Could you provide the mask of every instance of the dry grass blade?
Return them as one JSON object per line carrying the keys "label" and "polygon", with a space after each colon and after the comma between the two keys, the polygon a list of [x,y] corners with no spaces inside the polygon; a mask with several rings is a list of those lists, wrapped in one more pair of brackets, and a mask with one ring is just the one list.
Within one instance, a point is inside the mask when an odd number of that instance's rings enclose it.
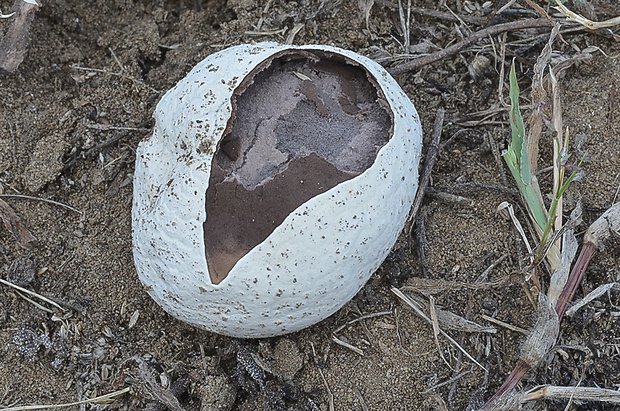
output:
{"label": "dry grass blade", "polygon": [[37,201],[43,202],[65,208],[78,214],[83,215],[83,212],[75,208],[65,204],[56,201],[38,197],[34,197],[25,195],[9,194],[0,194],[0,199],[4,198],[9,199],[17,199]]}
{"label": "dry grass blade", "polygon": [[22,298],[41,310],[51,314],[55,313],[53,311],[45,307],[33,300],[27,297],[21,293],[19,292],[16,293]]}
{"label": "dry grass blade", "polygon": [[620,238],[620,202],[613,205],[600,216],[589,228],[584,236],[584,243],[593,243],[597,248],[602,249],[604,248],[606,242],[614,238]]}
{"label": "dry grass blade", "polygon": [[449,384],[451,384],[456,381],[469,374],[473,371],[471,370],[467,370],[458,374],[447,380],[433,386],[422,392],[422,394],[428,394],[437,389]]}
{"label": "dry grass blade", "polygon": [[475,203],[472,199],[466,197],[444,192],[439,191],[433,188],[427,187],[424,192],[425,194],[445,203],[452,204],[457,204],[469,207],[473,207]]}
{"label": "dry grass blade", "polygon": [[138,84],[143,86],[147,88],[154,93],[159,93],[159,90],[155,89],[147,84],[130,76],[121,73],[113,72],[104,69],[100,69],[85,67],[75,65],[70,68],[77,70],[99,73],[102,73],[107,75],[116,76],[130,81],[134,83],[134,84]]}
{"label": "dry grass blade", "polygon": [[[417,306],[415,302],[408,297],[401,291],[395,287],[391,287],[391,291],[404,302],[413,309],[416,313],[428,323],[432,326],[433,323],[431,319]],[[452,344],[470,359],[474,363],[487,373],[488,371],[477,361],[465,350],[451,337],[446,333],[440,329],[440,333]]]}
{"label": "dry grass blade", "polygon": [[34,292],[26,289],[22,287],[16,285],[10,282],[0,278],[0,283],[6,285],[15,289],[19,291],[33,296],[57,308],[62,311],[66,311],[65,309],[58,304],[52,300],[48,298]]}
{"label": "dry grass blade", "polygon": [[560,296],[568,280],[570,272],[571,265],[577,253],[578,247],[578,243],[573,230],[569,229],[563,234],[562,239],[563,248],[561,256],[561,265],[551,276],[549,287],[547,294],[551,304],[555,307]]}
{"label": "dry grass blade", "polygon": [[544,8],[537,4],[532,0],[525,0],[527,4],[531,7],[543,17],[553,23],[553,22],[551,18],[545,10]]}
{"label": "dry grass blade", "polygon": [[596,289],[590,292],[582,299],[578,301],[567,310],[565,314],[567,316],[571,316],[575,314],[578,310],[592,301],[597,298],[606,293],[616,285],[616,281],[598,286]]}
{"label": "dry grass blade", "polygon": [[493,327],[481,325],[449,311],[443,310],[435,306],[434,305],[434,299],[431,295],[429,298],[433,303],[435,315],[438,321],[443,326],[450,329],[460,331],[471,333],[496,333],[497,329]]}
{"label": "dry grass blade", "polygon": [[[545,71],[550,61],[553,50],[552,45],[559,32],[558,26],[554,26],[550,34],[549,39],[540,54],[534,66],[534,73],[532,79],[532,83],[531,100],[534,107],[539,107],[544,106],[547,102],[547,93],[544,85]],[[539,142],[543,127],[543,122],[542,115],[540,110],[532,110],[528,118],[528,127],[527,150],[529,155],[531,171],[533,175],[537,174],[538,169],[537,164],[539,152]]]}
{"label": "dry grass blade", "polygon": [[566,399],[590,401],[608,402],[614,404],[620,404],[620,392],[613,390],[594,387],[574,387],[552,386],[547,385],[534,388],[528,392],[522,397],[522,401],[530,401],[542,399]]}
{"label": "dry grass blade", "polygon": [[6,230],[12,233],[21,247],[27,250],[32,249],[37,240],[22,223],[20,219],[13,210],[7,203],[0,199],[0,217]]}
{"label": "dry grass blade", "polygon": [[317,369],[326,388],[328,395],[329,410],[331,411],[335,411],[334,400],[334,396],[332,392],[321,368],[316,357],[317,357],[314,345],[312,342],[310,343],[313,355],[313,360]]}
{"label": "dry grass blade", "polygon": [[455,370],[451,366],[449,361],[445,357],[441,348],[441,345],[438,338],[439,334],[441,330],[437,317],[436,308],[434,302],[434,297],[429,295],[429,309],[431,322],[433,330],[433,335],[437,351],[444,362],[453,372]]}
{"label": "dry grass blade", "polygon": [[570,20],[574,21],[590,29],[594,30],[603,28],[607,28],[615,26],[620,25],[620,16],[600,22],[595,22],[588,19],[568,9],[561,1],[555,0],[556,6],[554,7]]}
{"label": "dry grass blade", "polygon": [[376,317],[393,314],[393,312],[391,311],[385,311],[383,312],[378,312],[365,315],[362,316],[348,322],[339,327],[335,330],[333,331],[334,335],[338,333],[348,326],[356,323],[365,319],[375,318]]}
{"label": "dry grass blade", "polygon": [[500,326],[522,334],[527,335],[528,331],[524,329],[502,321],[484,314],[481,314],[481,318],[482,318],[488,321],[496,324]]}
{"label": "dry grass blade", "polygon": [[2,411],[21,411],[32,410],[55,409],[72,407],[79,406],[87,404],[102,404],[111,402],[115,398],[129,392],[131,388],[127,387],[117,391],[93,398],[76,402],[53,405],[41,405],[19,406],[6,408],[2,408]]}
{"label": "dry grass blade", "polygon": [[417,278],[411,278],[408,282],[409,285],[401,287],[402,290],[418,292],[427,295],[435,294],[447,291],[451,291],[465,289],[475,290],[495,288],[502,286],[509,281],[508,277],[495,281],[475,283],[449,281],[445,280],[440,280],[428,279],[416,277]]}
{"label": "dry grass blade", "polygon": [[525,233],[523,227],[520,222],[517,218],[514,212],[514,207],[508,202],[504,201],[498,205],[496,211],[501,213],[508,217],[513,223],[513,224],[519,233],[523,241],[530,256],[533,254],[533,250]]}
{"label": "dry grass blade", "polygon": [[[549,76],[552,92],[552,118],[555,134],[556,132],[555,143],[553,146],[553,185],[554,195],[558,193],[563,183],[564,174],[562,165],[564,160],[563,157],[567,149],[566,145],[568,138],[568,126],[566,130],[566,137],[563,139],[563,125],[561,99],[560,86],[552,68],[549,68]],[[562,216],[563,206],[563,200],[560,195],[557,202],[557,207],[556,216]],[[562,227],[562,218],[555,218],[554,229],[558,232]],[[557,247],[561,250],[561,244],[557,243]]]}
{"label": "dry grass blade", "polygon": [[574,228],[582,222],[581,217],[582,210],[579,203],[572,212],[569,222],[564,225],[565,231],[562,235],[562,249],[560,267],[552,274],[547,293],[548,298],[551,304],[555,307],[558,299],[568,280],[571,269],[571,265],[575,258],[578,248],[578,243],[574,233]]}
{"label": "dry grass blade", "polygon": [[361,356],[364,356],[364,351],[359,348],[347,342],[342,340],[336,336],[334,334],[332,337],[332,341],[339,345],[340,345],[352,351]]}

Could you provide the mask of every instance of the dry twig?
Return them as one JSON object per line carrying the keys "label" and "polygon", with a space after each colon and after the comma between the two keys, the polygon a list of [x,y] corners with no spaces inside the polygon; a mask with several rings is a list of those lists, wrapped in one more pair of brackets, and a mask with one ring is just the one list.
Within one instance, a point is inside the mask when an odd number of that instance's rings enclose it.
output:
{"label": "dry twig", "polygon": [[320,367],[316,358],[316,353],[315,348],[313,343],[312,342],[310,343],[313,355],[313,360],[315,364],[323,382],[326,388],[328,395],[329,409],[330,411],[334,411],[335,410],[334,401],[334,396]]}
{"label": "dry twig", "polygon": [[65,208],[78,214],[83,215],[83,212],[75,208],[70,206],[63,203],[57,202],[53,200],[43,198],[24,195],[12,194],[0,194],[0,199],[4,198],[9,199],[17,199],[37,201],[43,202]]}
{"label": "dry twig", "polygon": [[0,283],[6,285],[15,289],[19,291],[33,296],[57,308],[62,311],[67,311],[54,301],[37,293],[16,285],[10,282],[0,278]]}
{"label": "dry twig", "polygon": [[413,226],[413,222],[416,217],[418,211],[424,197],[425,190],[430,180],[432,170],[436,160],[439,149],[439,142],[443,128],[443,124],[445,113],[445,109],[438,109],[437,111],[433,128],[432,141],[427,151],[424,167],[419,182],[418,190],[412,206],[412,208],[407,221],[407,225],[409,228],[409,235]]}
{"label": "dry twig", "polygon": [[417,58],[409,62],[401,64],[388,70],[393,76],[416,70],[424,66],[449,57],[459,52],[465,48],[476,43],[485,38],[505,32],[532,28],[551,27],[552,23],[545,19],[528,19],[491,26],[474,33],[470,36],[459,42],[439,51],[426,56]]}
{"label": "dry twig", "polygon": [[[454,22],[460,22],[462,21],[469,24],[480,25],[484,25],[487,19],[482,17],[462,15],[464,16],[456,16],[452,13],[412,6],[411,9],[411,13],[414,14],[425,17],[429,17],[436,20],[444,20]],[[377,0],[377,3],[394,10],[398,10],[398,4],[388,0]]]}
{"label": "dry twig", "polygon": [[103,404],[111,402],[115,398],[129,392],[131,388],[127,387],[126,388],[110,393],[93,398],[75,402],[61,404],[49,405],[39,405],[19,406],[6,408],[2,408],[2,411],[22,411],[33,410],[52,409],[65,408],[79,406],[87,404]]}
{"label": "dry twig", "polygon": [[[391,291],[410,307],[423,319],[432,326],[433,322],[416,304],[415,302],[408,297],[401,291],[395,287],[391,287]],[[477,361],[465,350],[451,337],[445,332],[439,328],[439,331],[447,340],[464,354],[474,363],[486,372],[487,370]]]}
{"label": "dry twig", "polygon": [[335,335],[332,335],[332,341],[339,345],[351,350],[352,351],[361,356],[365,356],[363,350],[343,340],[342,340]]}
{"label": "dry twig", "polygon": [[570,20],[574,21],[592,30],[611,27],[615,26],[620,25],[620,16],[601,22],[595,22],[585,18],[578,14],[573,12],[560,2],[560,1],[555,0],[556,6],[554,7],[558,10]]}

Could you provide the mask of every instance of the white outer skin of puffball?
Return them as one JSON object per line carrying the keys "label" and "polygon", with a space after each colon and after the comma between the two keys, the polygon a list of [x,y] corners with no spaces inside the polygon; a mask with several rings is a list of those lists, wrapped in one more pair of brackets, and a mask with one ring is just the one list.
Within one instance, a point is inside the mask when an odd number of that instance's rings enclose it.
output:
{"label": "white outer skin of puffball", "polygon": [[[394,79],[376,62],[355,53],[330,46],[280,46],[273,42],[232,47],[207,57],[161,99],[154,113],[156,122],[153,135],[138,146],[134,178],[133,229],[134,259],[139,277],[153,299],[174,317],[217,333],[242,338],[268,337],[297,331],[323,320],[347,303],[361,288],[389,253],[405,223],[418,186],[418,168],[422,134],[418,115],[413,105]],[[212,285],[206,263],[203,224],[206,218],[205,199],[213,154],[231,115],[232,92],[253,68],[275,53],[289,48],[332,52],[356,61],[375,77],[393,111],[394,135],[380,150],[373,165],[363,173],[311,199],[297,208],[260,244],[239,260],[224,280],[218,285]]]}

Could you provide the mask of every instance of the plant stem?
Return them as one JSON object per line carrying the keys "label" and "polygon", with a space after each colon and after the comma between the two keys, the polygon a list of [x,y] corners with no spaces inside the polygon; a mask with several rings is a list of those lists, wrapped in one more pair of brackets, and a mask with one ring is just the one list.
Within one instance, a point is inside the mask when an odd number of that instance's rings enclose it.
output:
{"label": "plant stem", "polygon": [[511,373],[506,379],[502,385],[492,397],[485,403],[481,409],[482,410],[488,409],[488,407],[494,403],[497,399],[505,393],[513,389],[520,381],[527,371],[531,370],[531,366],[521,359],[520,358],[517,364]]}
{"label": "plant stem", "polygon": [[585,242],[579,256],[570,274],[567,282],[563,290],[558,299],[555,309],[559,319],[561,321],[566,311],[568,303],[571,301],[577,289],[583,278],[586,269],[594,253],[597,249],[596,245],[591,242]]}

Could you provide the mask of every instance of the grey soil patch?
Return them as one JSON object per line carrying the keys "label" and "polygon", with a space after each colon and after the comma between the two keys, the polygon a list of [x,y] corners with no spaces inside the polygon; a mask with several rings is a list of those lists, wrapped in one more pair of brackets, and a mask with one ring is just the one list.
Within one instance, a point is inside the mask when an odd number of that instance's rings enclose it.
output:
{"label": "grey soil patch", "polygon": [[[406,286],[408,278],[419,276],[417,244],[403,235],[386,261],[355,299],[330,318],[310,328],[288,336],[257,341],[239,341],[205,332],[174,320],[150,299],[137,278],[131,255],[131,185],[136,145],[149,134],[150,118],[161,93],[173,86],[200,60],[227,45],[263,40],[285,41],[285,34],[261,34],[303,25],[293,41],[298,44],[330,44],[350,49],[388,64],[402,54],[400,20],[392,2],[375,1],[367,25],[356,1],[331,2],[203,1],[199,10],[190,2],[46,2],[34,18],[27,57],[14,74],[0,73],[0,190],[5,194],[24,194],[61,201],[83,211],[82,215],[48,203],[3,197],[39,242],[31,251],[21,248],[10,233],[0,227],[0,275],[61,303],[68,311],[52,314],[35,307],[10,288],[0,285],[0,404],[54,404],[74,401],[131,387],[133,391],[120,397],[107,409],[162,409],[151,395],[145,375],[169,393],[181,391],[179,401],[186,410],[214,409],[252,410],[256,409],[329,410],[328,386],[338,410],[372,410],[437,409],[442,402],[449,409],[465,409],[472,399],[489,398],[516,363],[523,335],[500,327],[496,335],[445,330],[490,371],[488,375],[441,338],[436,346],[432,330],[390,293],[390,285]],[[506,170],[495,161],[490,140],[502,150],[508,144],[507,123],[501,112],[485,119],[472,113],[496,106],[499,67],[489,42],[475,49],[397,79],[417,107],[428,143],[436,109],[445,107],[448,121],[442,140],[451,142],[442,147],[432,178],[433,188],[470,197],[474,206],[459,205],[428,197],[422,209],[428,278],[475,283],[490,264],[508,254],[488,275],[488,280],[508,279],[501,287],[445,290],[434,295],[436,305],[488,326],[483,314],[526,329],[532,326],[535,312],[525,296],[519,271],[526,260],[522,244],[511,225],[494,212],[501,201],[518,202],[507,193],[484,189],[482,185],[501,184]],[[620,62],[598,55],[570,70],[563,83],[564,121],[573,136],[583,135],[583,145],[572,147],[574,158],[587,153],[581,178],[570,190],[566,211],[581,199],[588,224],[614,201],[620,182]],[[594,386],[616,389],[620,378],[620,358],[617,354],[619,292],[615,289],[563,321],[559,339],[560,349],[523,380],[524,387],[546,384]],[[417,15],[410,31],[413,50],[425,53],[450,44],[469,29],[481,29],[473,23],[454,29],[460,23]],[[578,297],[598,286],[620,279],[620,250],[616,242],[595,256]],[[556,43],[557,52],[569,55],[595,44],[611,56],[620,54],[620,47],[611,40],[584,33],[564,35],[568,43]],[[521,52],[519,78],[526,99],[529,71],[540,45]],[[492,62],[483,78],[471,79],[466,67],[481,53]],[[541,141],[541,169],[550,164],[551,139]],[[333,342],[333,331],[344,325],[337,337],[362,350],[362,356]],[[509,33],[512,53],[539,32],[527,31],[525,41]],[[602,1],[610,14],[598,14],[599,20],[620,14],[615,3]],[[574,409],[614,409],[606,404],[573,404]],[[549,410],[564,410],[566,401],[542,403]],[[446,3],[457,14],[468,15],[454,0]],[[390,313],[348,324],[361,316],[385,311]],[[549,192],[549,175],[539,174],[545,194]],[[414,6],[436,8],[436,2],[414,1]],[[134,358],[139,357],[149,373],[141,373]],[[0,19],[2,33],[8,22]]]}

